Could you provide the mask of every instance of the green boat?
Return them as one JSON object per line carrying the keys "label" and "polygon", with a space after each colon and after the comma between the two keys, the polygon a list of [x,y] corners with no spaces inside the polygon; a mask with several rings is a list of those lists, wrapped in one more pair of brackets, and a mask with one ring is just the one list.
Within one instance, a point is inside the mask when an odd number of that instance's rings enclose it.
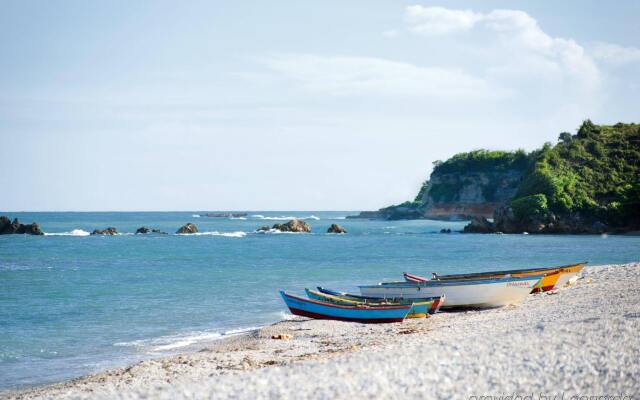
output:
{"label": "green boat", "polygon": [[347,306],[355,306],[362,305],[379,307],[405,305],[413,305],[406,318],[424,318],[433,313],[432,309],[435,303],[439,302],[440,298],[434,299],[404,299],[398,300],[378,299],[359,299],[351,298],[347,295],[335,295],[309,289],[305,289],[307,297],[311,299],[333,304]]}

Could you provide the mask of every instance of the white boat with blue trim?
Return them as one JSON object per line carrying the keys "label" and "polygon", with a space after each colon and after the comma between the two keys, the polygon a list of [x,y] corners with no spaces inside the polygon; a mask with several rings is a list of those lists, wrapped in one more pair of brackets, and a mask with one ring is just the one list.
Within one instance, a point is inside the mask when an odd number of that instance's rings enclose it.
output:
{"label": "white boat with blue trim", "polygon": [[530,293],[535,285],[542,279],[543,275],[522,277],[513,277],[507,276],[503,278],[489,279],[413,282],[385,282],[373,285],[365,285],[359,286],[362,295],[383,298],[402,298],[411,299],[446,295],[446,302],[442,305],[442,309],[461,308],[489,308],[500,307],[521,301]]}

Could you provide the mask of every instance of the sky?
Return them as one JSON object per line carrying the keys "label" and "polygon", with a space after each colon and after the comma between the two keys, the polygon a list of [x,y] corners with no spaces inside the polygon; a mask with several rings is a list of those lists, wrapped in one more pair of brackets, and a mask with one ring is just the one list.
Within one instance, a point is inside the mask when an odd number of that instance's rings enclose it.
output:
{"label": "sky", "polygon": [[435,161],[473,149],[532,150],[548,141],[555,142],[561,131],[574,132],[586,117],[597,123],[639,122],[640,66],[640,2],[563,1],[449,1],[443,2],[363,1],[186,2],[164,1],[9,1],[0,2],[0,187],[0,211],[214,210],[370,210],[413,199]]}

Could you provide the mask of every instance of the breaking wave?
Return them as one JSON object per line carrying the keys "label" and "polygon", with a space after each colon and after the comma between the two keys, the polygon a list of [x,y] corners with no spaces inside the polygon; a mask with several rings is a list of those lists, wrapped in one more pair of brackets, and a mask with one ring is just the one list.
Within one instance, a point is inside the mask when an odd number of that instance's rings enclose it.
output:
{"label": "breaking wave", "polygon": [[122,342],[114,343],[114,346],[121,347],[134,347],[146,352],[151,353],[167,352],[203,342],[218,340],[224,338],[238,335],[261,328],[255,325],[255,327],[239,328],[221,332],[215,331],[195,331],[182,334],[163,336],[151,339],[143,339],[126,342]]}
{"label": "breaking wave", "polygon": [[91,234],[90,233],[81,229],[75,229],[70,232],[52,233],[45,233],[45,236],[88,236]]}
{"label": "breaking wave", "polygon": [[200,218],[200,215],[198,214],[192,214],[192,217],[195,218]]}

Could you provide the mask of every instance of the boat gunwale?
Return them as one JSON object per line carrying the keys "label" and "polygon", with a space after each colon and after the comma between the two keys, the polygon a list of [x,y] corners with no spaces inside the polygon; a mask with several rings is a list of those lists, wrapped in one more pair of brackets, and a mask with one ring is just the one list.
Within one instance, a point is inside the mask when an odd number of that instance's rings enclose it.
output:
{"label": "boat gunwale", "polygon": [[[319,286],[317,288],[319,292],[330,295],[337,296],[353,297],[354,299],[369,300],[377,300],[406,301],[409,299],[402,297],[385,297],[365,296],[352,294],[344,292],[335,291]],[[431,296],[416,298],[416,300],[433,301],[442,300],[442,295],[440,296]]]}
{"label": "boat gunwale", "polygon": [[453,274],[439,275],[436,272],[436,276],[434,280],[441,280],[458,279],[466,277],[480,277],[484,275],[500,275],[524,273],[530,272],[532,273],[558,270],[558,272],[563,272],[562,269],[574,268],[577,267],[582,266],[582,268],[587,267],[588,261],[578,263],[552,267],[530,268],[509,270],[497,271],[474,272],[470,273],[457,274]]}
{"label": "boat gunwale", "polygon": [[474,285],[491,284],[515,282],[533,280],[539,281],[544,277],[544,273],[539,275],[533,275],[520,277],[473,279],[449,280],[431,280],[424,282],[408,282],[404,281],[386,282],[382,282],[370,285],[359,285],[358,288],[388,287],[386,288],[401,287],[411,288],[418,287],[438,287]]}
{"label": "boat gunwale", "polygon": [[[401,309],[405,309],[410,310],[413,306],[413,304],[399,305],[394,305],[379,307],[381,306],[369,306],[365,305],[353,306],[347,306],[334,304],[311,299],[307,299],[290,294],[285,291],[281,290],[280,292],[283,297],[290,298],[300,301],[328,307],[352,310],[359,310],[366,311],[373,310],[380,311]],[[286,305],[291,308],[288,304]]]}

